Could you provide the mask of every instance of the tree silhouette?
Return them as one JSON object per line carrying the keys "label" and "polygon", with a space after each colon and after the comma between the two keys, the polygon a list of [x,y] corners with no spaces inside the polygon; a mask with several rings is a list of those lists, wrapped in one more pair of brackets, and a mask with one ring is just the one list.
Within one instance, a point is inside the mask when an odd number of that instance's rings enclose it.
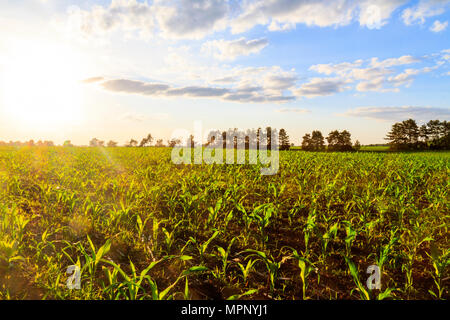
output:
{"label": "tree silhouette", "polygon": [[114,141],[110,140],[107,144],[107,147],[117,147],[118,143]]}
{"label": "tree silhouette", "polygon": [[310,151],[312,150],[311,139],[311,135],[309,134],[305,134],[302,139],[302,141],[301,146],[302,150],[306,151]]}
{"label": "tree silhouette", "polygon": [[336,130],[335,130],[331,132],[330,132],[327,138],[326,138],[328,143],[328,147],[327,147],[329,151],[351,151],[353,150],[351,140],[351,133],[346,130],[340,132]]}
{"label": "tree silhouette", "polygon": [[[420,132],[418,127],[416,121],[412,119],[410,119],[397,123],[393,124],[391,131],[387,135],[385,139],[390,141],[391,149],[400,150],[414,149],[418,147],[417,143],[419,140]],[[422,130],[422,135],[426,133]]]}
{"label": "tree silhouette", "polygon": [[149,133],[146,138],[145,136],[141,141],[139,145],[141,147],[145,147],[147,145],[151,145],[151,144],[153,140],[153,138],[151,134]]}
{"label": "tree silhouette", "polygon": [[279,149],[282,150],[289,150],[290,148],[290,144],[289,137],[286,132],[286,130],[282,128],[279,132]]}
{"label": "tree silhouette", "polygon": [[125,146],[128,147],[136,147],[138,142],[134,139],[132,139],[128,142],[126,142]]}
{"label": "tree silhouette", "polygon": [[181,144],[181,139],[172,139],[167,141],[168,146],[173,148],[174,147],[177,145]]}
{"label": "tree silhouette", "polygon": [[71,140],[66,140],[65,142],[64,140],[63,146],[66,147],[73,147],[73,143],[72,145]]}
{"label": "tree silhouette", "polygon": [[104,145],[104,141],[102,141],[96,138],[93,138],[89,143],[90,147],[99,147]]}
{"label": "tree silhouette", "polygon": [[321,132],[317,130],[316,130],[312,132],[311,138],[311,142],[312,150],[317,151],[321,151],[325,149],[325,145],[324,138]]}
{"label": "tree silhouette", "polygon": [[158,139],[156,142],[155,146],[158,147],[164,147],[163,139]]}

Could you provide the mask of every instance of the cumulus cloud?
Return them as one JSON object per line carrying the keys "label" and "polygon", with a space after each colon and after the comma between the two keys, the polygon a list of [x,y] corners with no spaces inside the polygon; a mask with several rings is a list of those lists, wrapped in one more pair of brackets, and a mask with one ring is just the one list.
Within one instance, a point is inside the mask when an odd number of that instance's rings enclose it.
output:
{"label": "cumulus cloud", "polygon": [[411,118],[421,121],[425,121],[433,119],[450,119],[450,109],[430,107],[404,106],[399,107],[361,107],[348,111],[341,115],[346,116],[359,117],[378,120],[389,121],[400,121]]}
{"label": "cumulus cloud", "polygon": [[396,68],[422,62],[426,59],[423,57],[414,57],[410,55],[405,55],[400,57],[381,60],[377,57],[367,60],[357,60],[353,62],[346,62],[335,64],[320,64],[311,66],[309,70],[329,76],[334,75],[343,80],[345,80],[349,83],[355,83],[355,90],[362,92],[370,91],[383,92],[395,92],[399,91],[398,87],[403,86],[410,86],[417,75],[432,71],[440,65],[419,69],[409,68],[399,72]]}
{"label": "cumulus cloud", "polygon": [[103,88],[107,90],[112,91],[126,93],[137,93],[145,95],[156,95],[160,93],[165,92],[170,87],[168,85],[159,83],[148,83],[140,81],[131,80],[125,79],[115,79],[113,80],[108,80],[102,83]]}
{"label": "cumulus cloud", "polygon": [[135,94],[158,97],[167,97],[216,98],[227,101],[257,103],[281,103],[295,100],[294,96],[279,94],[273,94],[270,90],[265,92],[263,87],[244,87],[226,88],[206,86],[193,86],[175,87],[160,83],[151,83],[142,81],[125,79],[113,79],[104,81],[100,84],[105,90],[118,93]]}
{"label": "cumulus cloud", "polygon": [[178,1],[173,1],[171,6],[161,5],[158,2],[155,7],[160,29],[165,36],[172,38],[184,38],[199,39],[212,32],[226,28],[227,15],[229,11],[229,6],[227,1],[217,0],[198,0],[194,1],[188,0],[180,0]]}
{"label": "cumulus cloud", "polygon": [[212,80],[212,82],[217,83],[227,84],[228,83],[233,83],[237,81],[238,81],[236,77],[232,76],[226,76],[224,77]]}
{"label": "cumulus cloud", "polygon": [[243,38],[239,38],[241,39],[227,41],[225,40],[215,40],[206,42],[202,47],[203,51],[213,55],[216,58],[220,60],[233,60],[240,56],[247,56],[251,54],[258,53],[265,47],[269,44],[268,40],[264,38],[249,40]]}
{"label": "cumulus cloud", "polygon": [[81,32],[82,35],[89,36],[103,35],[109,32],[120,29],[126,31],[137,31],[143,34],[152,34],[155,28],[154,16],[152,7],[147,3],[142,3],[135,0],[112,0],[109,6],[94,5],[90,10],[83,10],[76,6],[69,7],[68,27],[71,32]]}
{"label": "cumulus cloud", "polygon": [[432,17],[439,15],[445,12],[448,7],[450,3],[450,0],[420,0],[418,4],[412,7],[407,8],[402,12],[402,16],[403,22],[407,25],[421,24],[425,23],[426,19]]}
{"label": "cumulus cloud", "polygon": [[348,82],[342,79],[336,78],[313,78],[307,83],[302,84],[298,89],[294,90],[297,96],[312,98],[310,97],[324,96],[333,94],[344,91],[345,87]]}
{"label": "cumulus cloud", "polygon": [[405,55],[398,58],[391,58],[380,61],[378,61],[378,58],[372,58],[371,61],[371,66],[375,68],[386,68],[390,67],[403,65],[417,63],[421,61],[423,59],[407,55]]}
{"label": "cumulus cloud", "polygon": [[407,0],[396,0],[354,1],[338,0],[334,1],[322,0],[303,0],[299,1],[287,0],[260,0],[248,2],[243,11],[239,16],[232,20],[231,28],[233,33],[240,33],[250,29],[257,25],[268,25],[269,31],[284,30],[293,28],[298,24],[304,24],[310,26],[328,27],[333,26],[335,27],[348,25],[356,19],[361,25],[370,28],[378,28],[385,24],[387,20],[395,9],[404,4]]}
{"label": "cumulus cloud", "polygon": [[[331,27],[344,26],[356,21],[362,26],[372,29],[377,29],[385,25],[395,10],[404,4],[408,0],[362,0],[358,1],[346,0],[258,0],[238,2],[219,0],[185,0],[142,2],[135,0],[112,0],[110,4],[96,5],[88,9],[82,9],[74,6],[69,11],[69,24],[70,30],[80,32],[84,35],[101,35],[115,30],[130,31],[136,31],[140,34],[148,37],[157,34],[165,38],[178,39],[200,39],[212,33],[230,28],[233,33],[241,33],[259,25],[265,25],[269,31],[277,31],[295,28],[297,24],[303,24],[308,26]],[[408,21],[414,21],[418,17],[425,14],[421,8],[410,9],[411,13],[404,13]],[[243,46],[255,46],[254,50],[258,51],[267,44],[260,39],[258,43],[251,44],[247,43]]]}
{"label": "cumulus cloud", "polygon": [[436,20],[430,28],[430,30],[437,33],[440,32],[444,31],[447,27],[448,25],[448,21],[446,21],[442,23],[438,20]]}
{"label": "cumulus cloud", "polygon": [[[403,87],[409,87],[419,75],[433,71],[446,66],[446,59],[450,61],[450,50],[444,50],[440,52],[420,57],[408,55],[385,59],[374,58],[333,64],[319,64],[311,66],[308,70],[321,76],[313,75],[300,83],[298,74],[295,69],[285,70],[278,66],[264,67],[246,67],[223,65],[213,65],[209,67],[192,65],[184,66],[184,72],[179,73],[182,64],[164,76],[164,72],[159,71],[155,72],[163,78],[170,79],[171,83],[179,83],[176,85],[169,84],[164,81],[142,81],[130,79],[105,79],[98,77],[87,79],[83,82],[97,84],[108,91],[129,94],[137,94],[158,97],[176,97],[209,98],[238,102],[255,103],[282,103],[292,101],[301,98],[311,98],[331,95],[350,90],[361,92],[398,92]],[[421,68],[412,68],[411,65],[422,63]],[[174,77],[171,72],[175,72],[178,76]],[[422,66],[426,63],[431,66]]]}

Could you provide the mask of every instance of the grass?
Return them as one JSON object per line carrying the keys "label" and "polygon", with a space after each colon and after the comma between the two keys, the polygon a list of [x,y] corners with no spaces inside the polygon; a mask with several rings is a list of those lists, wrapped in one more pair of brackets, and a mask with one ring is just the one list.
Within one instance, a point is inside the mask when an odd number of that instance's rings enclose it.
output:
{"label": "grass", "polygon": [[[242,165],[175,165],[170,162],[170,148],[128,148],[0,147],[0,299],[397,299],[447,299],[449,274],[449,153],[322,153],[281,151],[279,174],[261,177],[258,166]],[[365,285],[369,265],[378,265],[382,272],[381,289],[370,291]],[[79,265],[81,273],[81,290],[69,290],[65,284],[69,276],[66,271],[70,265]]]}

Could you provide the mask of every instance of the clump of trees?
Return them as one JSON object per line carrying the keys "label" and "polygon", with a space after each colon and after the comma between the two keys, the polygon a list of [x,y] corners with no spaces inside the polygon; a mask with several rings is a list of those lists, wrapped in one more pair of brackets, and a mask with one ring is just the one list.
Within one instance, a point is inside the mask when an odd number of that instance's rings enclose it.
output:
{"label": "clump of trees", "polygon": [[[214,145],[216,143],[216,139],[221,136],[223,149],[231,146],[236,149],[239,145],[246,149],[260,149],[260,145],[268,149],[277,148],[280,150],[289,150],[291,146],[289,137],[285,129],[281,129],[278,131],[269,126],[265,128],[265,132],[263,132],[262,128],[255,129],[239,130],[237,128],[229,129],[226,131],[211,131],[208,135],[207,141],[204,146]],[[272,133],[276,140],[272,142]]]}
{"label": "clump of trees", "polygon": [[151,134],[148,134],[146,138],[145,136],[141,141],[139,145],[140,147],[144,147],[148,145],[152,145],[151,144],[153,140],[153,138]]}
{"label": "clump of trees", "polygon": [[316,130],[309,134],[308,133],[303,136],[302,145],[302,150],[309,151],[321,151],[325,150],[325,141],[323,136],[321,132],[317,130]]}
{"label": "clump of trees", "polygon": [[354,151],[359,150],[361,146],[358,140],[357,142],[356,140],[355,145],[352,145],[350,132],[346,130],[340,132],[337,130],[331,131],[326,138],[327,146],[325,144],[325,139],[320,131],[316,130],[310,134],[308,133],[303,136],[302,145],[302,150],[309,151],[338,151],[343,152]]}
{"label": "clump of trees", "polygon": [[331,132],[330,132],[327,138],[326,139],[328,143],[328,148],[327,146],[328,151],[352,151],[354,150],[352,146],[351,138],[351,134],[347,130],[343,130],[342,132],[337,131],[339,130],[335,130]]}
{"label": "clump of trees", "polygon": [[89,145],[91,147],[103,147],[104,145],[104,141],[100,140],[96,138],[92,138],[94,139],[90,140]]}
{"label": "clump of trees", "polygon": [[414,119],[409,119],[404,121],[395,123],[385,139],[389,141],[390,149],[393,150],[446,150],[450,149],[450,123],[446,121],[432,120],[425,124],[419,127]]}

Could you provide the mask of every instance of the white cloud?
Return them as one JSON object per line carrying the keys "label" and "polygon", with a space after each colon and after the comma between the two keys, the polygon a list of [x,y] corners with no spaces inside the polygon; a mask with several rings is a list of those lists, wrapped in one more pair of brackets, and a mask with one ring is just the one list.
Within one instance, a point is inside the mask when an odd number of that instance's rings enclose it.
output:
{"label": "white cloud", "polygon": [[437,33],[438,32],[444,31],[447,27],[448,25],[448,21],[446,21],[442,23],[438,20],[436,20],[430,28],[430,30]]}
{"label": "white cloud", "polygon": [[450,0],[420,0],[418,4],[412,7],[407,8],[402,12],[402,16],[403,22],[407,25],[421,24],[425,23],[426,19],[432,17],[439,15],[444,13],[450,3]]}
{"label": "white cloud", "polygon": [[112,0],[110,5],[106,7],[95,5],[89,10],[83,10],[76,6],[73,6],[68,9],[68,20],[67,25],[70,32],[80,33],[84,36],[100,36],[116,30],[129,31],[137,31],[143,35],[148,35],[153,33],[155,28],[155,24],[152,7],[146,3],[141,3],[134,0]]}
{"label": "white cloud", "polygon": [[227,41],[225,40],[215,40],[206,42],[202,47],[203,51],[213,55],[216,58],[220,60],[233,60],[240,56],[247,56],[251,54],[258,53],[265,47],[269,44],[268,40],[264,38],[248,40],[244,38],[239,38],[241,39]]}
{"label": "white cloud", "polygon": [[360,117],[370,119],[389,121],[400,121],[411,118],[421,121],[425,121],[439,118],[440,119],[450,119],[450,109],[430,107],[402,106],[400,107],[361,107],[350,110],[340,115],[345,116]]}
{"label": "white cloud", "polygon": [[413,57],[409,55],[405,55],[398,58],[390,58],[379,62],[377,58],[372,58],[371,62],[371,66],[377,68],[387,68],[389,67],[403,65],[416,63],[421,61],[423,59]]}
{"label": "white cloud", "polygon": [[207,86],[191,86],[177,87],[159,83],[150,83],[141,81],[125,79],[111,79],[104,81],[100,84],[105,90],[118,93],[133,94],[137,94],[156,97],[170,97],[213,98],[237,102],[262,103],[280,103],[295,100],[295,97],[278,93],[269,92],[271,90],[265,91],[259,87],[248,88],[244,87],[227,88]]}
{"label": "white cloud", "polygon": [[158,2],[155,6],[156,15],[158,20],[160,29],[165,37],[176,38],[201,39],[206,35],[219,30],[225,29],[227,25],[227,15],[229,11],[228,1],[218,0],[198,0],[194,1],[188,0],[177,0],[179,1],[167,2],[172,4],[171,6],[161,5],[162,1]]}
{"label": "white cloud", "polygon": [[231,27],[233,33],[240,33],[250,29],[257,25],[268,25],[269,30],[274,31],[295,28],[296,24],[304,24],[309,26],[330,27],[344,26],[349,24],[355,20],[359,21],[360,25],[370,28],[378,28],[384,25],[394,10],[406,2],[406,0],[382,0],[368,1],[370,0],[357,1],[335,0],[337,1],[319,0],[304,0],[300,1],[286,0],[259,0],[249,2],[244,6],[243,11],[239,16],[232,20]]}
{"label": "white cloud", "polygon": [[[153,74],[150,78],[158,77],[163,81],[143,81],[133,80],[129,78],[104,79],[100,77],[86,79],[84,83],[98,84],[106,90],[118,93],[143,95],[155,97],[199,97],[217,99],[229,101],[255,103],[280,103],[292,101],[302,97],[311,98],[332,95],[349,90],[354,90],[360,92],[397,92],[403,87],[409,87],[420,74],[429,73],[445,65],[444,60],[448,54],[446,50],[440,52],[421,57],[415,57],[408,55],[381,60],[377,58],[332,64],[318,64],[312,66],[308,69],[325,77],[311,76],[298,85],[299,79],[298,73],[294,69],[285,70],[278,66],[264,67],[245,67],[213,64],[208,66],[197,64],[189,55],[178,61],[178,52],[174,51],[175,59],[169,59],[174,65],[168,69],[166,65],[159,69],[153,70]],[[404,68],[410,64],[435,62],[434,66],[423,66],[419,68]]]}
{"label": "white cloud", "polygon": [[390,58],[380,61],[377,57],[367,60],[357,60],[353,62],[346,62],[335,64],[320,64],[311,66],[310,70],[329,76],[333,74],[350,83],[356,83],[355,90],[362,92],[370,91],[381,92],[398,92],[400,86],[410,86],[416,75],[423,73],[429,72],[439,67],[439,63],[432,67],[417,69],[408,68],[400,72],[395,69],[399,67],[424,61],[425,57],[414,57],[409,55],[405,55],[397,58]]}
{"label": "white cloud", "polygon": [[299,88],[294,91],[297,96],[310,98],[313,97],[330,95],[344,91],[346,85],[348,81],[338,78],[313,78],[307,83],[302,84]]}

